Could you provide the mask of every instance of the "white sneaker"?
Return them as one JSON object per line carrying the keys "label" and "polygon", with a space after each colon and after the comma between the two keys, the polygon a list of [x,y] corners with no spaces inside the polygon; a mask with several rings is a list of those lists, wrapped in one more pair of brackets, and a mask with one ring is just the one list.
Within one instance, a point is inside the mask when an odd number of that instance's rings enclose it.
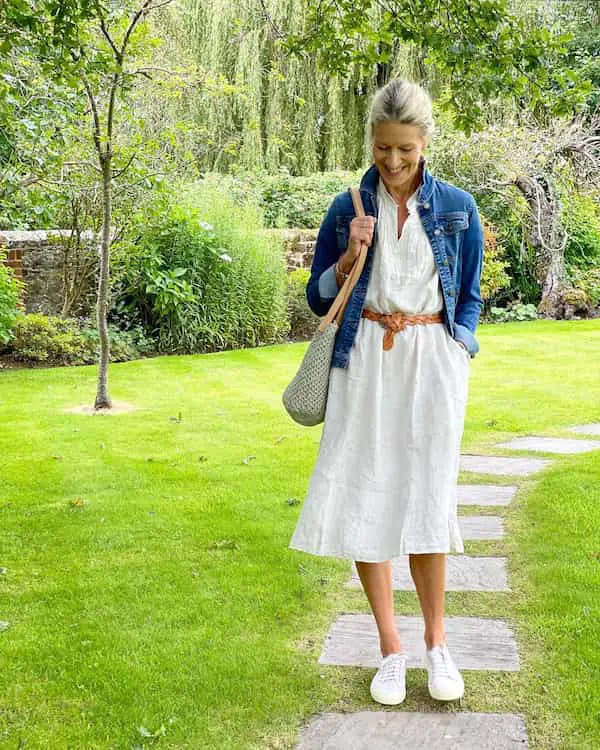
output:
{"label": "white sneaker", "polygon": [[462,697],[464,693],[464,684],[463,679],[450,654],[446,642],[431,649],[426,649],[425,663],[428,673],[428,687],[431,697],[437,700],[443,701],[456,700]]}
{"label": "white sneaker", "polygon": [[370,692],[373,699],[378,702],[387,705],[396,705],[404,701],[406,694],[405,676],[406,674],[406,655],[403,653],[391,653],[382,659],[380,667],[371,682],[370,688]]}

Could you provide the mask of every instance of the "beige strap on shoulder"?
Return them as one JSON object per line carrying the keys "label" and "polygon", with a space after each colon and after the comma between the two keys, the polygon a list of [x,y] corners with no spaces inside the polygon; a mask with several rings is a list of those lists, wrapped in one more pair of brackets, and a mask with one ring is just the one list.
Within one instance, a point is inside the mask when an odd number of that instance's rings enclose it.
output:
{"label": "beige strap on shoulder", "polygon": [[[340,326],[345,309],[351,294],[363,270],[367,255],[368,247],[367,243],[362,243],[360,253],[355,262],[348,276],[340,290],[327,314],[323,319],[318,328],[319,332],[323,330],[335,319]],[[359,190],[351,187],[350,190],[354,206],[356,216],[360,217],[365,216],[364,208]]]}

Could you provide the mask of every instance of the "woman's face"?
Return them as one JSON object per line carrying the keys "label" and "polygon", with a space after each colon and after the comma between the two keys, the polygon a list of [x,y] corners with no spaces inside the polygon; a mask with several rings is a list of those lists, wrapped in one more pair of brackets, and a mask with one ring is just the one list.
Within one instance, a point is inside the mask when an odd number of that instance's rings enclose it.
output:
{"label": "woman's face", "polygon": [[421,135],[419,128],[413,125],[395,122],[378,122],[374,127],[373,148],[373,160],[386,185],[393,190],[401,192],[418,180],[420,158],[427,144],[427,139]]}

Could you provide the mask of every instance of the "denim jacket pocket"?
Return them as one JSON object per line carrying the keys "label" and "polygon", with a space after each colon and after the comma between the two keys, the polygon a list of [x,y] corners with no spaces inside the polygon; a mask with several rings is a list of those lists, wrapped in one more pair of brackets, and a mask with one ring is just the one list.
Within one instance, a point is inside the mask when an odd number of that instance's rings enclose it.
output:
{"label": "denim jacket pocket", "polygon": [[436,215],[436,224],[444,235],[452,235],[467,229],[469,225],[467,213],[458,211],[441,214]]}

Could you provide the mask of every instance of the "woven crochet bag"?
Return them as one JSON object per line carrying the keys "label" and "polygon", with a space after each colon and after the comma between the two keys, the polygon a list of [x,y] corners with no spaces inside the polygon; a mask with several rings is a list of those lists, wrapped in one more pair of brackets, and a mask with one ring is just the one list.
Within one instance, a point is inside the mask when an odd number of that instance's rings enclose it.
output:
{"label": "woven crochet bag", "polygon": [[[289,415],[298,423],[307,426],[314,426],[324,421],[327,399],[331,364],[336,336],[340,328],[344,312],[351,293],[360,276],[366,260],[368,246],[362,242],[360,253],[329,311],[320,324],[311,341],[296,375],[284,391],[282,401]],[[365,216],[364,209],[359,191],[354,188],[349,188],[353,202],[356,216]]]}

